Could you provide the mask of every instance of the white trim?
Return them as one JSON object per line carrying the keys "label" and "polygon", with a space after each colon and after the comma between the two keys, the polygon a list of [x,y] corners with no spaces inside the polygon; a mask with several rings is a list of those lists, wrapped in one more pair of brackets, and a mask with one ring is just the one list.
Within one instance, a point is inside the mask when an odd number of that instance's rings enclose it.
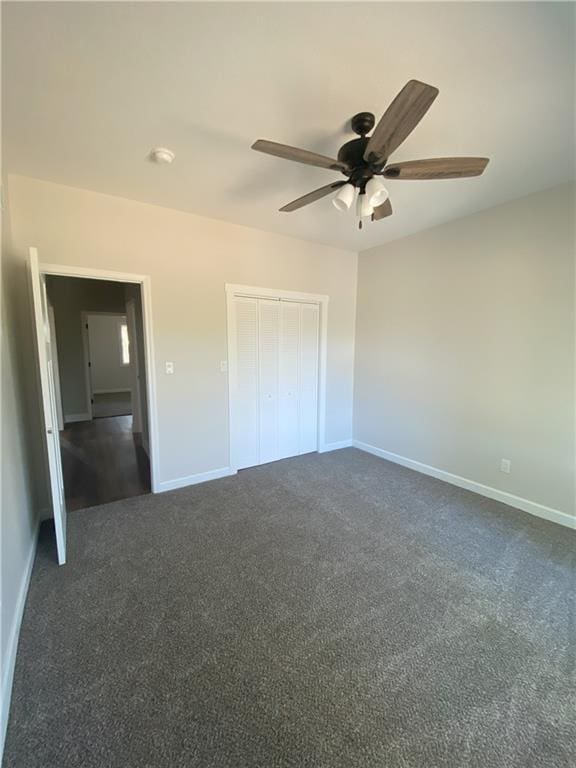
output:
{"label": "white trim", "polygon": [[384,459],[471,491],[478,494],[498,501],[536,516],[567,527],[576,529],[576,517],[566,513],[477,482],[399,455],[360,441],[353,440],[354,447]]}
{"label": "white trim", "polygon": [[227,467],[217,469],[167,481],[163,481],[159,483],[158,491],[163,492],[173,490],[180,488],[210,481],[237,474],[237,470]]}
{"label": "white trim", "polygon": [[227,306],[227,343],[228,365],[228,444],[230,465],[234,468],[234,458],[232,454],[232,393],[235,386],[234,372],[235,351],[234,338],[234,331],[235,325],[232,300],[234,296],[242,296],[250,298],[260,298],[293,301],[300,303],[313,303],[319,305],[319,352],[317,450],[321,453],[327,450],[325,441],[326,421],[327,358],[328,328],[328,313],[329,295],[317,294],[226,283],[225,287]]}
{"label": "white trim", "polygon": [[92,395],[103,394],[112,394],[131,393],[131,388],[119,388],[115,389],[96,389],[92,390]]}
{"label": "white trim", "polygon": [[156,371],[153,332],[151,288],[151,281],[150,276],[74,266],[40,263],[40,273],[62,276],[132,283],[139,284],[141,288],[145,354],[145,366],[147,389],[148,421],[150,452],[151,491],[155,493],[159,491],[160,460],[159,453],[158,418],[156,392]]}
{"label": "white trim", "polygon": [[352,447],[353,443],[353,439],[349,439],[330,443],[325,443],[319,453],[323,453],[341,449],[345,448]]}
{"label": "white trim", "polygon": [[[91,279],[99,279],[108,281],[138,283],[142,283],[147,280],[149,280],[149,276],[145,275],[129,273],[124,273],[110,270],[106,270],[68,265],[41,263],[41,273],[59,276],[77,277]],[[111,314],[119,314],[115,312]]]}
{"label": "white trim", "polygon": [[20,630],[38,542],[39,524],[35,528],[19,590],[12,622],[7,643],[6,656],[2,661],[3,671],[1,686],[0,742],[0,763],[2,758],[10,709],[10,704],[15,666]]}
{"label": "white trim", "polygon": [[88,421],[92,420],[92,415],[87,412],[82,413],[64,414],[64,424],[84,421]]}
{"label": "white trim", "polygon": [[252,298],[261,298],[291,301],[302,303],[313,303],[324,304],[329,302],[329,295],[320,294],[316,294],[257,286],[250,286],[238,284],[233,284],[225,283],[225,289],[226,293],[238,296],[244,296]]}

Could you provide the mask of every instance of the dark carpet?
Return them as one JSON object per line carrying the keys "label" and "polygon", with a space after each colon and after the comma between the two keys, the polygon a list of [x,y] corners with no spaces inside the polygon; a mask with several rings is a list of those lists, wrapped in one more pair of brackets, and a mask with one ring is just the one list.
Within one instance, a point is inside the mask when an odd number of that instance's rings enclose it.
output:
{"label": "dark carpet", "polygon": [[309,455],[243,471],[237,476],[160,495],[139,497],[69,515],[70,564],[58,569],[49,530],[42,534],[23,623],[4,764],[5,768],[439,768],[556,768],[576,765],[574,564],[576,537],[572,531],[360,452],[350,448],[324,455]]}

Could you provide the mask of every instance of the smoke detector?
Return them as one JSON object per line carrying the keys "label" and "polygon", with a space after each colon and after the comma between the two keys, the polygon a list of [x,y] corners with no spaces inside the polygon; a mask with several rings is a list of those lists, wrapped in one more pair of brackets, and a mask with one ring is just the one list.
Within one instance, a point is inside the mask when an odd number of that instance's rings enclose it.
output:
{"label": "smoke detector", "polygon": [[162,147],[158,147],[150,150],[148,157],[150,161],[160,164],[171,164],[175,158],[175,154],[169,149]]}

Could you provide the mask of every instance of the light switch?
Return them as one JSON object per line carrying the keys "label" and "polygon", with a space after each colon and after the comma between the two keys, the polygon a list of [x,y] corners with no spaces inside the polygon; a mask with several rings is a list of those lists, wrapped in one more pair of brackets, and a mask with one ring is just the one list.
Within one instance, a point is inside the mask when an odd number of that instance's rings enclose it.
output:
{"label": "light switch", "polygon": [[165,365],[165,373],[169,375],[174,374],[174,363],[172,362],[166,362]]}
{"label": "light switch", "polygon": [[223,372],[223,373],[228,371],[228,364],[227,360],[224,360],[220,362],[220,371]]}

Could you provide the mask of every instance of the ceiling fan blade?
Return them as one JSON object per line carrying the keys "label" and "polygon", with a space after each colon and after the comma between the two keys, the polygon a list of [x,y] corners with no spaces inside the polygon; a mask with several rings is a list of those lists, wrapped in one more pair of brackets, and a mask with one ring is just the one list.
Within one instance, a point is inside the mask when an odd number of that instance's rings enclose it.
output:
{"label": "ceiling fan blade", "polygon": [[394,163],[385,167],[383,175],[387,178],[410,179],[422,180],[427,179],[461,178],[481,175],[489,162],[489,158],[465,157],[455,157],[451,158],[437,158]]}
{"label": "ceiling fan blade", "polygon": [[374,209],[371,219],[372,221],[376,221],[391,215],[393,212],[391,204],[388,198],[384,203]]}
{"label": "ceiling fan blade", "polygon": [[331,184],[324,186],[309,193],[291,202],[279,209],[282,212],[291,212],[318,200],[338,189],[348,182],[344,181],[338,181]]}
{"label": "ceiling fan blade", "polygon": [[410,80],[396,96],[380,120],[368,142],[364,155],[364,160],[370,162],[385,161],[392,153],[408,136],[414,129],[428,110],[440,91],[436,88],[416,80]]}
{"label": "ceiling fan blade", "polygon": [[326,156],[291,146],[260,139],[253,144],[251,149],[285,159],[327,169],[338,171],[348,171],[347,164]]}

